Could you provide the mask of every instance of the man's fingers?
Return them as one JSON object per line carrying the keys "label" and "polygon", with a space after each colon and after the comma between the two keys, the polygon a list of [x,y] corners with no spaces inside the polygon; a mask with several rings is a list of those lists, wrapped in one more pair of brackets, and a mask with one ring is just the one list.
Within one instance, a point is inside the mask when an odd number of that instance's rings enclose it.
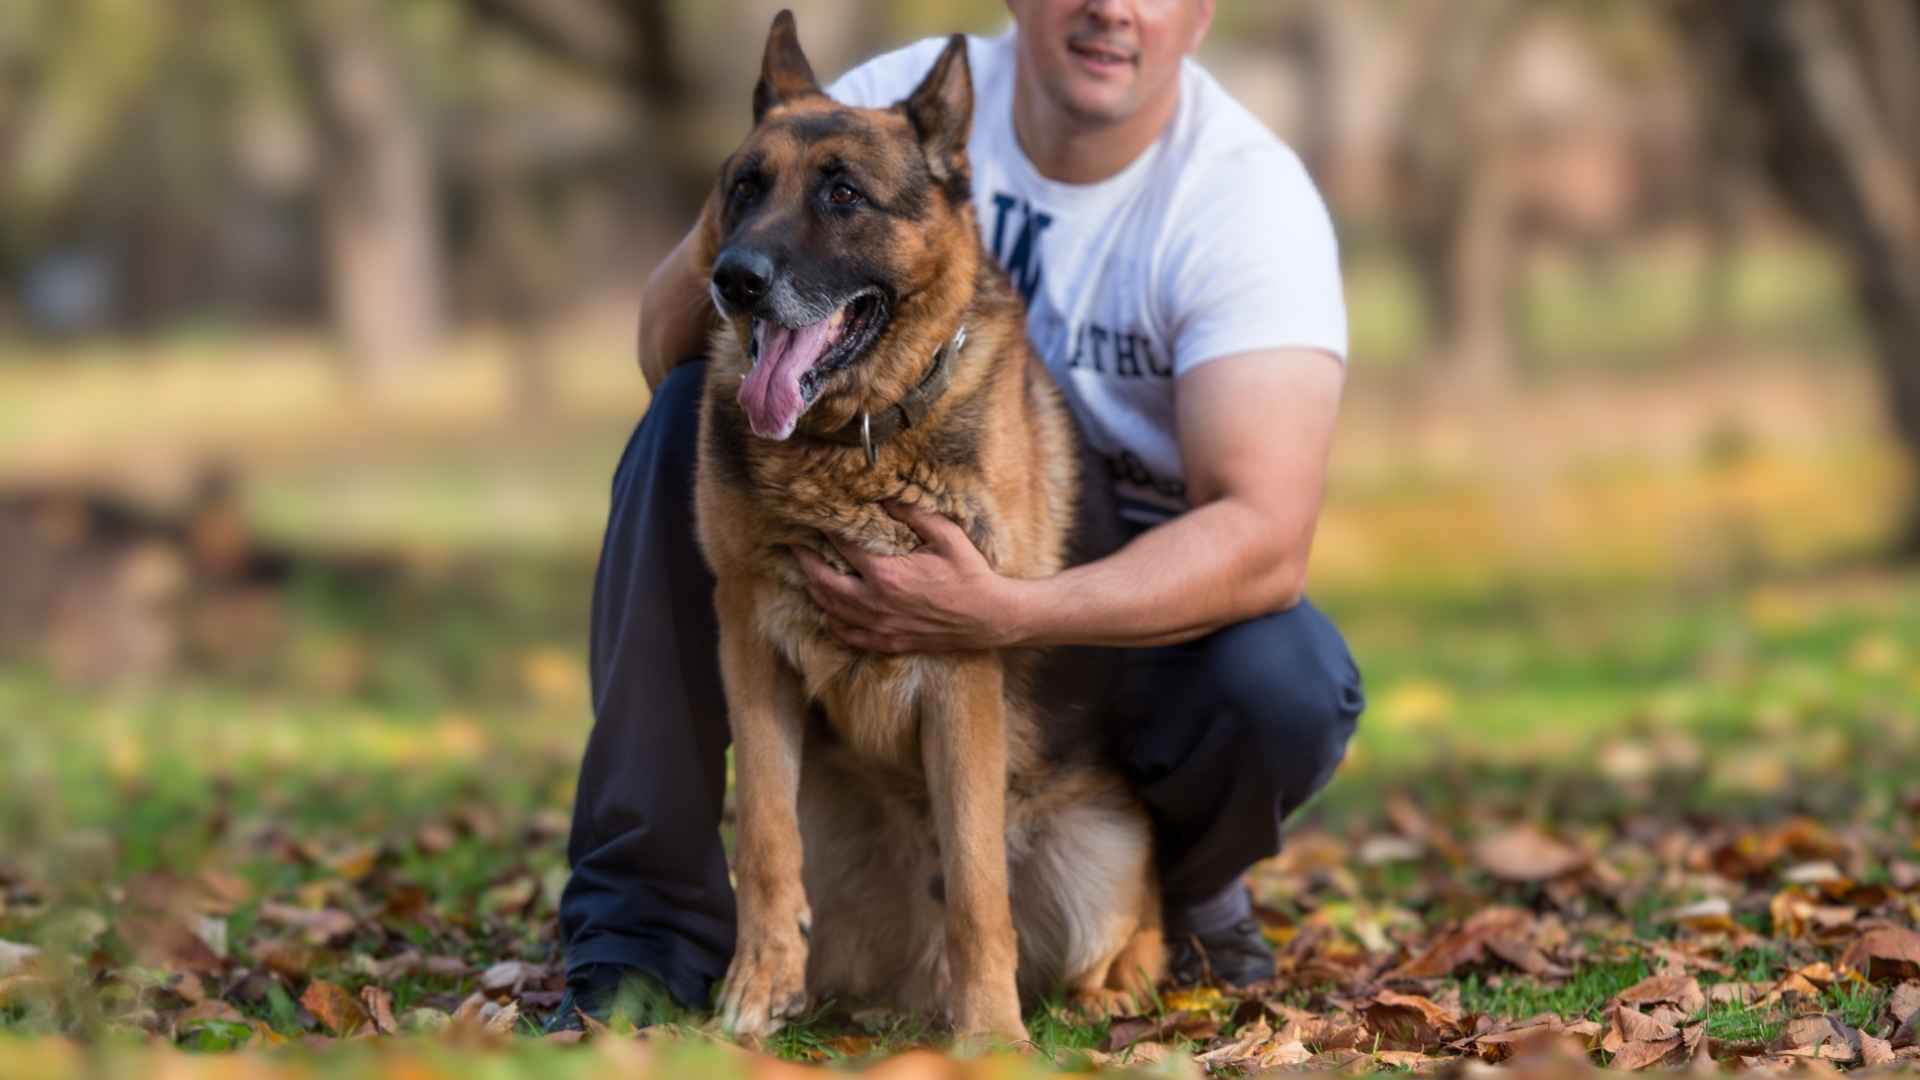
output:
{"label": "man's fingers", "polygon": [[848,564],[863,577],[872,579],[875,557],[855,542],[844,542],[838,537],[827,533],[827,538]]}
{"label": "man's fingers", "polygon": [[839,571],[810,549],[794,545],[793,551],[811,585],[838,597],[856,598],[860,588],[860,578]]}
{"label": "man's fingers", "polygon": [[810,581],[821,582],[832,576],[839,576],[812,550],[803,546],[795,545],[790,549],[799,563],[804,573]]}
{"label": "man's fingers", "polygon": [[884,506],[889,515],[907,525],[930,547],[943,556],[950,556],[961,551],[973,551],[971,541],[957,524],[943,515],[919,506],[889,500]]}

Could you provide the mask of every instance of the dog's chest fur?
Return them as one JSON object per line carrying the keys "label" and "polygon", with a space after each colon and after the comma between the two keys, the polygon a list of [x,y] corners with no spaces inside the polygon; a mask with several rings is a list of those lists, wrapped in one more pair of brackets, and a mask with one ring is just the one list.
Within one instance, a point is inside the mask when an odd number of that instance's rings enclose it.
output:
{"label": "dog's chest fur", "polygon": [[[1033,577],[1060,569],[1068,524],[1074,462],[1068,425],[1050,386],[1040,390],[1037,410],[1028,399],[1029,384],[1017,365],[1030,359],[1023,349],[1011,357],[974,356],[978,369],[958,379],[924,429],[902,431],[879,448],[871,466],[862,450],[803,438],[778,443],[752,438],[731,392],[743,359],[724,349],[711,367],[703,411],[699,491],[700,539],[717,577],[752,588],[753,629],[792,666],[846,748],[873,763],[917,774],[920,768],[917,704],[927,695],[945,693],[952,661],[938,654],[889,656],[857,652],[840,643],[806,590],[806,579],[789,548],[805,546],[842,572],[850,570],[831,540],[889,556],[913,551],[921,543],[915,533],[884,510],[888,501],[927,508],[955,520],[997,571]],[[1010,694],[1008,732],[1015,751],[1036,741],[1030,711]]]}

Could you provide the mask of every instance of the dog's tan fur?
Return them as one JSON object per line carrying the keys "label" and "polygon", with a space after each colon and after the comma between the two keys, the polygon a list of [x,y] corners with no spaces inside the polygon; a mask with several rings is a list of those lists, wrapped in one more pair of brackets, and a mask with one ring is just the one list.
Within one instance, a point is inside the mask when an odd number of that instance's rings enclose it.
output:
{"label": "dog's tan fur", "polygon": [[[809,242],[860,245],[899,290],[889,321],[862,358],[822,391],[791,440],[753,438],[735,398],[748,367],[749,319],[725,320],[713,340],[703,412],[696,502],[700,543],[716,575],[722,666],[735,745],[739,816],[739,943],[721,1004],[727,1026],[744,1036],[766,1035],[820,994],[845,994],[948,1015],[960,1034],[1024,1038],[1020,1001],[1063,986],[1088,1007],[1149,987],[1163,967],[1148,820],[1119,776],[1095,764],[1061,764],[1025,683],[1034,659],[1028,652],[879,655],[849,649],[831,633],[789,548],[803,546],[847,570],[828,537],[885,555],[913,551],[919,538],[882,508],[888,500],[930,508],[956,521],[999,573],[1028,578],[1061,570],[1075,507],[1076,451],[1064,405],[1026,340],[1020,299],[981,249],[965,180],[964,142],[971,97],[962,39],[956,38],[914,97],[896,110],[847,110],[820,94],[784,12],[770,34],[757,101],[767,107],[744,145],[777,179],[753,228],[807,228],[800,207],[809,163],[857,154],[868,184],[923,211]],[[871,466],[862,449],[813,438],[907,396],[961,324],[968,333],[948,384],[925,418],[880,445]],[[725,172],[698,233],[703,272],[729,238]],[[911,184],[945,186],[911,199]]]}

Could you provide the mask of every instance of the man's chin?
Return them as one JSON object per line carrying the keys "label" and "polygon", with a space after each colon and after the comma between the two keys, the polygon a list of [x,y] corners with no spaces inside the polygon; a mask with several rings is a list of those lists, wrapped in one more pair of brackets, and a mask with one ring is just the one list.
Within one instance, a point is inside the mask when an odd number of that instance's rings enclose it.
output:
{"label": "man's chin", "polygon": [[1104,81],[1097,83],[1074,78],[1057,99],[1063,110],[1085,123],[1107,125],[1121,122],[1131,117],[1137,108],[1131,84],[1119,84]]}

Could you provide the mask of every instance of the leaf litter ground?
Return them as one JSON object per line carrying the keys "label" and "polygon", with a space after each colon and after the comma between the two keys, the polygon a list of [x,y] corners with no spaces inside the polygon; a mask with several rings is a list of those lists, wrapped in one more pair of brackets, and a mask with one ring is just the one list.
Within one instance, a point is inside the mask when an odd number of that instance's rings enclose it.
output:
{"label": "leaf litter ground", "polygon": [[[475,676],[512,710],[491,716],[422,689],[420,669],[466,672],[465,642],[443,640],[422,657],[389,648],[350,711],[298,717],[359,745],[329,765],[327,747],[254,759],[191,728],[115,750],[128,721],[107,698],[81,701],[22,675],[0,684],[8,700],[99,726],[101,755],[69,775],[105,777],[105,789],[61,788],[78,827],[0,855],[0,1068],[7,1075],[71,1075],[120,1062],[133,1073],[244,1061],[256,1069],[464,1075],[478,1055],[509,1073],[627,1070],[765,1075],[812,1066],[884,1069],[902,1077],[1136,1068],[1176,1074],[1249,1075],[1274,1069],[1453,1071],[1472,1065],[1806,1071],[1892,1069],[1920,1062],[1920,720],[1920,628],[1880,603],[1828,605],[1778,628],[1778,595],[1662,622],[1665,651],[1625,657],[1648,627],[1634,623],[1585,644],[1600,666],[1573,670],[1510,643],[1565,633],[1550,610],[1513,612],[1517,630],[1483,612],[1414,616],[1456,631],[1432,650],[1355,614],[1359,634],[1373,633],[1375,709],[1334,792],[1293,829],[1286,850],[1248,875],[1280,977],[1259,988],[1170,987],[1132,1014],[1090,1023],[1049,1005],[1028,1017],[1035,1045],[964,1064],[938,1053],[942,1035],[923,1021],[830,1002],[753,1053],[733,1047],[697,1012],[637,1031],[626,1020],[558,1046],[536,1034],[563,989],[554,924],[577,728],[549,741],[540,720],[578,713],[576,662],[536,640],[505,647],[507,676]],[[1632,694],[1608,726],[1557,731],[1548,701],[1603,686]],[[352,726],[374,705],[393,711],[408,738]],[[192,688],[173,699],[182,714],[229,707]],[[1502,715],[1532,711],[1534,726],[1500,728]],[[13,821],[47,811],[9,802]]]}

